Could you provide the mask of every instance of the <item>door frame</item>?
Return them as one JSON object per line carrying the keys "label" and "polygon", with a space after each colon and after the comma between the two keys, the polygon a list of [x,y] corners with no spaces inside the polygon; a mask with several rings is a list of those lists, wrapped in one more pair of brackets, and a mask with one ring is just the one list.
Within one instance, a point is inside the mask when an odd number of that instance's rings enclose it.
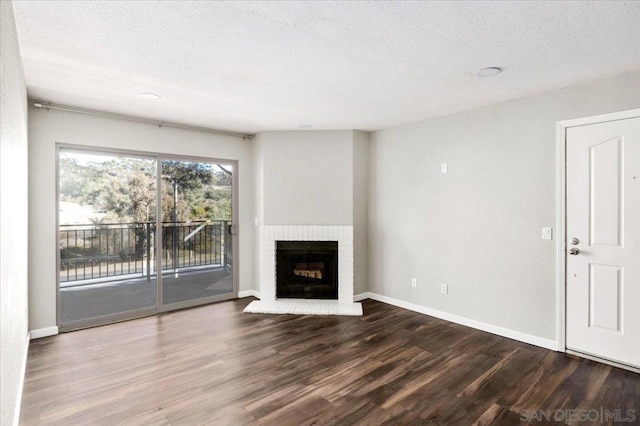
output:
{"label": "door frame", "polygon": [[[56,233],[55,242],[56,264],[56,324],[60,333],[125,321],[148,316],[152,316],[165,312],[203,305],[225,300],[231,300],[238,297],[239,285],[239,160],[235,160],[135,150],[59,142],[55,142],[55,225]],[[156,159],[156,170],[160,171],[160,165],[162,160],[197,161],[211,163],[229,164],[233,166],[232,185],[232,216],[231,221],[235,228],[235,232],[232,236],[232,254],[233,262],[232,266],[233,286],[231,294],[220,295],[167,305],[162,304],[162,272],[160,254],[161,248],[156,243],[156,261],[155,270],[161,272],[156,274],[156,303],[154,307],[141,308],[124,314],[120,313],[110,314],[83,320],[68,322],[63,327],[62,320],[60,269],[59,231],[60,187],[59,183],[60,173],[60,150],[76,150],[151,159]],[[161,201],[158,197],[156,208],[156,226],[161,230]],[[158,174],[156,178],[158,191],[160,192],[161,178]]]}
{"label": "door frame", "polygon": [[566,348],[566,242],[566,174],[567,146],[566,135],[569,128],[640,117],[640,108],[568,120],[558,121],[556,131],[557,151],[557,187],[556,206],[557,210],[556,227],[556,265],[557,301],[557,351],[575,354],[583,357],[627,369],[631,368],[628,366],[580,353],[574,353]]}

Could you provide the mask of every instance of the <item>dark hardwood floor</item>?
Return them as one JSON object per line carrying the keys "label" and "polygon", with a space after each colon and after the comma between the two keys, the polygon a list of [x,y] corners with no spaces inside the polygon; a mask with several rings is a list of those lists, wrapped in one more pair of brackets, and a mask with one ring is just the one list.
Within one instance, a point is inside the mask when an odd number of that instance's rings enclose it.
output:
{"label": "dark hardwood floor", "polygon": [[364,317],[345,317],[243,314],[242,309],[253,299],[247,298],[34,340],[30,345],[20,424],[175,425],[210,424],[234,425],[253,424],[285,425],[330,424],[352,425],[405,424],[520,424],[527,413],[533,425],[549,423],[546,414],[572,424],[582,423],[566,416],[575,408],[574,416],[590,415],[593,423],[600,424],[601,408],[630,421],[628,410],[635,410],[636,424],[640,422],[640,375],[590,361],[567,356],[374,301],[364,301]]}

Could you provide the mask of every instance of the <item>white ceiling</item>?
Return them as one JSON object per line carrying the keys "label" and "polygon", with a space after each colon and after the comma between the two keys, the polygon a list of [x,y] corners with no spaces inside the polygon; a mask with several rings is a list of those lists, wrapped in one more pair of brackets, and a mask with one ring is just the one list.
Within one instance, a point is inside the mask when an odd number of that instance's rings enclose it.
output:
{"label": "white ceiling", "polygon": [[[380,129],[624,73],[640,70],[640,1],[619,2],[453,2],[346,1],[334,2],[78,1],[13,1],[29,95],[50,102],[222,129],[249,132],[296,129],[309,123],[315,129]],[[473,77],[474,70],[489,66],[503,66],[504,73],[490,78]],[[154,102],[138,96],[145,91],[160,94],[162,99]]]}

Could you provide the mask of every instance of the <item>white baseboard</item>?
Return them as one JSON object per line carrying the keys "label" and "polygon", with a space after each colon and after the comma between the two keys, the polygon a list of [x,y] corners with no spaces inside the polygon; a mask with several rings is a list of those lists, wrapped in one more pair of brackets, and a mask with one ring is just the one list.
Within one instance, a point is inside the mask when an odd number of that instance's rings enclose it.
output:
{"label": "white baseboard", "polygon": [[46,337],[55,335],[59,334],[59,330],[57,326],[52,326],[54,327],[49,327],[33,330],[31,330],[30,335],[31,340]]}
{"label": "white baseboard", "polygon": [[252,289],[251,290],[247,290],[239,291],[238,294],[238,298],[254,297],[259,299],[261,298],[260,293],[259,291]]}
{"label": "white baseboard", "polygon": [[26,374],[26,369],[30,340],[31,338],[30,333],[27,333],[25,346],[23,350],[23,357],[21,365],[20,380],[18,385],[13,423],[14,426],[18,426],[19,425],[22,397],[24,387],[24,383]]}
{"label": "white baseboard", "polygon": [[367,298],[431,316],[448,321],[497,335],[526,343],[555,351],[559,348],[556,341],[539,337],[471,319],[411,303],[370,292],[366,292],[353,297],[362,297],[362,299]]}
{"label": "white baseboard", "polygon": [[353,301],[355,302],[359,302],[368,298],[372,298],[370,296],[371,293],[367,292],[362,292],[364,293],[357,294],[353,296]]}

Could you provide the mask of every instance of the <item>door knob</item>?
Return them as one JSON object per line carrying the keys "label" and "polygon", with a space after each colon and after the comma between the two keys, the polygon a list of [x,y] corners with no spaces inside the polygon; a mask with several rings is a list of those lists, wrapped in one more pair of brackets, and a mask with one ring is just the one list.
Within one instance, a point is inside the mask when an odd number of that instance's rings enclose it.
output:
{"label": "door knob", "polygon": [[578,245],[580,242],[578,238],[574,237],[570,240],[571,245]]}
{"label": "door knob", "polygon": [[575,248],[570,248],[568,252],[571,255],[577,255],[581,252],[580,251],[579,249],[574,247]]}

